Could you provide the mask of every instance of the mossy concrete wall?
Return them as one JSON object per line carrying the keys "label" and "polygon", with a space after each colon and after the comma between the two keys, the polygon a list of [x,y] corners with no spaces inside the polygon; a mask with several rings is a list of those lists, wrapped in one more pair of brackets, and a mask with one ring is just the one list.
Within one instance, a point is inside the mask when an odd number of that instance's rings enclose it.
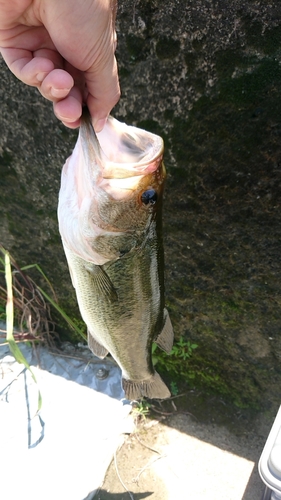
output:
{"label": "mossy concrete wall", "polygon": [[[166,282],[167,302],[177,337],[183,336],[197,343],[198,347],[190,363],[180,362],[178,367],[189,384],[201,384],[228,396],[239,405],[275,407],[280,403],[281,369],[281,278],[280,255],[281,229],[280,214],[281,162],[281,3],[273,2],[229,0],[120,0],[117,23],[118,41],[117,55],[123,96],[113,113],[120,120],[146,128],[163,136],[166,146],[165,158],[168,174],[164,213],[164,235],[166,259]],[[76,133],[66,129],[53,117],[51,105],[43,100],[36,90],[27,88],[12,76],[1,61],[0,108],[1,225],[0,239],[21,264],[39,263],[53,283],[63,304],[71,315],[76,315],[75,300],[57,228],[56,212],[61,168],[75,141]]]}

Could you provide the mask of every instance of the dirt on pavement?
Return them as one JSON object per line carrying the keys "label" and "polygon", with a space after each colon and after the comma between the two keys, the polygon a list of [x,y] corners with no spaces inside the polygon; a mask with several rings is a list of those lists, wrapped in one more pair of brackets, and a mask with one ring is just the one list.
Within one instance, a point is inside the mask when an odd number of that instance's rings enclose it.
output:
{"label": "dirt on pavement", "polygon": [[[124,444],[118,451],[107,472],[103,486],[96,496],[96,500],[139,500],[145,498],[152,500],[174,500],[178,499],[203,500],[217,500],[221,497],[225,500],[261,500],[264,487],[258,473],[257,464],[274,418],[266,413],[255,414],[252,410],[243,410],[228,406],[223,399],[215,396],[203,395],[198,391],[190,391],[189,394],[174,399],[161,405],[153,404],[148,417],[137,416],[135,433],[127,436]],[[190,412],[179,409],[181,399],[190,399]]]}

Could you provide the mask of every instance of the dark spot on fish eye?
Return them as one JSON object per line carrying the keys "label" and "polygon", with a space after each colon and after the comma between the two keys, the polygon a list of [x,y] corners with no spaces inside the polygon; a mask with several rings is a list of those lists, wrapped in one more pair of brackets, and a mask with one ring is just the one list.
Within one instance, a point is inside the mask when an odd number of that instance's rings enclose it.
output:
{"label": "dark spot on fish eye", "polygon": [[142,193],[141,198],[142,203],[146,205],[151,204],[149,205],[154,205],[157,201],[157,192],[153,189],[149,189]]}

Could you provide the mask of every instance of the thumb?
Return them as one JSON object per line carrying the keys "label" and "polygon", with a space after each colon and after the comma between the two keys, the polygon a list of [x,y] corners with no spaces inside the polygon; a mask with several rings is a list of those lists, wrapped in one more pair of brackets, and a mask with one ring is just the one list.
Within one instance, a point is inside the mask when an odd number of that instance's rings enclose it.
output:
{"label": "thumb", "polygon": [[95,65],[84,73],[88,94],[86,100],[90,113],[93,118],[93,125],[97,132],[101,131],[111,110],[116,104],[120,97],[120,89],[118,75],[117,63],[113,51],[111,56],[104,60],[102,65]]}

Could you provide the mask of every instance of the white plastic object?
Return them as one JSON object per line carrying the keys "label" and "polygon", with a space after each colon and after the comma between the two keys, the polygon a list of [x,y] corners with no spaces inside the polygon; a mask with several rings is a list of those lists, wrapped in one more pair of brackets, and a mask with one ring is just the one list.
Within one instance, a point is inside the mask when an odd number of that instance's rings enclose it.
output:
{"label": "white plastic object", "polygon": [[267,487],[272,491],[271,500],[281,500],[281,405],[280,407],[273,424],[262,453],[258,465],[260,477]]}

